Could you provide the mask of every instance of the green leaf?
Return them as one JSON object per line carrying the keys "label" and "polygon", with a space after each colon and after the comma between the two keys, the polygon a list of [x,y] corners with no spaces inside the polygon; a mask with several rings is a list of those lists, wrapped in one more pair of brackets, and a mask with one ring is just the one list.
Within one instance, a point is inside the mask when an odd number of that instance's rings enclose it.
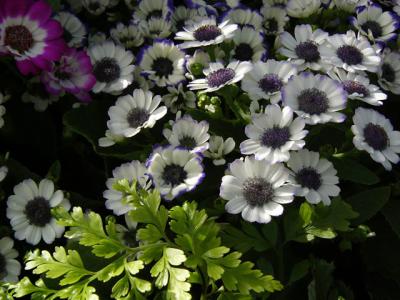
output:
{"label": "green leaf", "polygon": [[239,291],[243,295],[249,295],[252,290],[258,293],[266,291],[270,292],[279,291],[283,289],[282,284],[269,275],[263,275],[261,271],[253,268],[254,264],[250,262],[243,262],[235,268],[226,268],[224,273],[222,274],[222,278],[224,285],[228,291]]}
{"label": "green leaf", "polygon": [[372,185],[377,183],[380,181],[378,176],[367,168],[361,164],[353,160],[346,158],[332,158],[332,161],[335,167],[338,172],[338,176],[341,180],[345,180],[366,185]]}
{"label": "green leaf", "polygon": [[47,278],[55,278],[64,277],[60,282],[60,285],[66,285],[75,283],[85,276],[93,275],[93,273],[84,268],[82,261],[78,252],[74,250],[68,250],[67,253],[63,247],[56,247],[53,256],[47,251],[45,250],[40,253],[38,249],[33,252],[29,252],[27,255],[26,270],[34,269],[33,274],[40,274],[45,273]]}
{"label": "green leaf", "polygon": [[221,242],[220,238],[218,237],[219,227],[213,220],[208,218],[205,210],[197,210],[197,204],[194,202],[186,202],[181,206],[176,206],[171,209],[170,214],[171,219],[170,224],[171,230],[177,234],[176,238],[174,239],[175,243],[181,247],[184,251],[188,252],[188,259],[186,265],[192,268],[196,268],[206,256],[205,253],[220,246]]}
{"label": "green leaf", "polygon": [[321,203],[316,206],[312,217],[311,226],[308,225],[307,232],[321,238],[334,238],[336,235],[336,231],[349,231],[350,220],[356,218],[358,214],[354,212],[351,206],[345,202],[338,198],[332,199],[331,206],[325,206]]}
{"label": "green leaf", "polygon": [[223,228],[223,236],[224,242],[228,245],[241,252],[244,253],[252,249],[259,252],[262,252],[270,248],[275,245],[277,236],[277,227],[275,222],[270,223],[262,226],[262,232],[261,234],[255,225],[247,222],[242,222],[242,226],[240,230],[233,226],[228,225]]}
{"label": "green leaf", "polygon": [[329,299],[329,295],[331,287],[333,280],[332,273],[334,269],[333,263],[329,263],[323,260],[314,260],[313,265],[313,272],[314,278],[308,287],[308,296],[309,294],[308,300],[322,300]]}
{"label": "green leaf", "polygon": [[309,272],[310,266],[310,262],[307,260],[302,260],[294,265],[291,272],[288,282],[288,284],[291,284],[301,279],[306,276]]}
{"label": "green leaf", "polygon": [[359,193],[346,199],[352,206],[359,214],[359,215],[354,221],[355,224],[360,224],[368,220],[381,210],[390,198],[391,190],[392,189],[388,186],[367,190],[366,190]]}
{"label": "green leaf", "polygon": [[183,251],[178,249],[164,247],[163,255],[159,261],[151,268],[150,272],[152,277],[157,277],[155,284],[158,288],[163,288],[161,287],[167,286],[167,299],[176,300],[181,300],[191,299],[191,295],[188,292],[191,286],[189,282],[185,282],[190,276],[190,272],[185,269],[172,267],[181,265],[186,259]]}
{"label": "green leaf", "polygon": [[[121,241],[106,234],[103,227],[103,222],[100,215],[93,212],[86,213],[85,215],[80,207],[74,207],[71,213],[69,213],[62,208],[57,208],[54,210],[54,214],[59,224],[65,226],[69,226],[70,230],[65,233],[65,236],[70,239],[78,239],[81,245],[92,247],[92,252],[97,256],[106,258],[110,258],[126,248]],[[114,223],[114,219],[109,218],[106,227],[110,229],[113,225],[110,223]]]}
{"label": "green leaf", "polygon": [[398,198],[391,198],[383,208],[381,211],[387,221],[390,225],[392,229],[397,235],[400,239],[400,220],[399,216],[400,206],[400,202]]}

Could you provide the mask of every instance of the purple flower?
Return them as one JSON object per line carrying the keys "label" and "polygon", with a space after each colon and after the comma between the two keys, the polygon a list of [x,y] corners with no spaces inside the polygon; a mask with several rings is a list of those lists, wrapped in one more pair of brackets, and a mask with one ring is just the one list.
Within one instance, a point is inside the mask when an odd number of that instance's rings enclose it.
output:
{"label": "purple flower", "polygon": [[42,0],[37,1],[25,0],[2,0],[0,3],[0,54],[12,55],[16,59],[16,63],[18,68],[22,74],[26,75],[30,73],[34,74],[38,73],[41,69],[49,70],[51,67],[51,62],[59,59],[66,46],[62,38],[63,30],[59,22],[51,18],[52,10],[49,4]]}
{"label": "purple flower", "polygon": [[68,48],[57,63],[53,63],[51,70],[42,72],[41,79],[45,85],[47,91],[51,94],[58,95],[65,91],[74,95],[80,100],[86,102],[91,100],[89,92],[96,83],[95,77],[92,73],[92,66],[90,58],[84,50],[80,51],[73,48]]}

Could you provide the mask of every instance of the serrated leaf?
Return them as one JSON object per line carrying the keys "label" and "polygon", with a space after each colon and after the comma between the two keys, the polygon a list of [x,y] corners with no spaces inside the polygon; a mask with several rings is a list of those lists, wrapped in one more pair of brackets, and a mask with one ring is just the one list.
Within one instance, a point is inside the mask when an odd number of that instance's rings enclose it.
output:
{"label": "serrated leaf", "polygon": [[177,266],[181,264],[185,261],[186,261],[186,257],[183,251],[179,249],[173,248],[166,248],[165,250],[165,254],[167,259],[170,265]]}
{"label": "serrated leaf", "polygon": [[143,261],[139,260],[135,260],[137,261],[126,262],[125,265],[126,269],[128,270],[131,275],[135,275],[135,274],[139,273],[140,270],[144,268],[144,264]]}
{"label": "serrated leaf", "polygon": [[65,285],[72,284],[79,281],[84,276],[92,275],[94,273],[85,269],[78,252],[74,250],[68,250],[67,253],[63,247],[56,247],[53,256],[46,250],[39,252],[39,250],[27,253],[26,264],[26,270],[33,269],[33,274],[45,274],[47,278],[56,279],[54,278],[64,277],[60,281],[60,285]]}
{"label": "serrated leaf", "polygon": [[261,271],[253,268],[254,264],[250,262],[242,262],[238,267],[234,268],[226,268],[224,273],[222,274],[222,278],[224,285],[228,291],[239,291],[243,295],[249,295],[252,290],[258,293],[265,291],[272,292],[282,290],[283,288],[282,284],[269,275],[263,275]]}

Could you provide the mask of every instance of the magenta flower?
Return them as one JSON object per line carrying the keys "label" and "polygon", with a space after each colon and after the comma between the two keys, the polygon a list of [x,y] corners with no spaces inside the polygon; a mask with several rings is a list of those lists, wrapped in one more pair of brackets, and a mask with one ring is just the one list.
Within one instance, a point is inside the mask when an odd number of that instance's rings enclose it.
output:
{"label": "magenta flower", "polygon": [[34,74],[38,73],[41,69],[47,70],[51,68],[51,62],[59,59],[66,46],[62,38],[63,30],[59,22],[51,18],[52,10],[49,4],[42,0],[37,1],[27,0],[0,0],[0,54],[12,55],[15,59],[18,68],[22,74],[26,75],[30,73]]}
{"label": "magenta flower", "polygon": [[58,95],[64,92],[70,93],[76,96],[80,100],[86,102],[90,101],[91,99],[89,92],[96,83],[95,77],[92,73],[92,66],[90,58],[84,50],[79,51],[74,48],[68,48],[63,54],[59,61],[52,64],[51,70],[42,72],[41,79],[49,93],[54,95]]}

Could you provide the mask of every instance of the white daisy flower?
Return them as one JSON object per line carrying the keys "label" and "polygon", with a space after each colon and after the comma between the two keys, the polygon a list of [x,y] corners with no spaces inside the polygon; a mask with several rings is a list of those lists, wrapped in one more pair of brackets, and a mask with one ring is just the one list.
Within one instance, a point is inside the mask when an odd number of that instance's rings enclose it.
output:
{"label": "white daisy flower", "polygon": [[6,177],[8,172],[8,168],[5,166],[1,166],[0,169],[0,182],[2,182],[5,178]]}
{"label": "white daisy flower", "polygon": [[165,38],[171,35],[172,22],[169,20],[158,18],[152,18],[147,21],[141,21],[138,25],[141,32],[143,36],[150,39],[154,39]]}
{"label": "white daisy flower", "polygon": [[164,137],[167,139],[169,144],[176,147],[179,146],[188,150],[195,153],[199,153],[203,152],[209,148],[209,144],[208,142],[210,135],[208,134],[209,126],[208,122],[204,121],[199,122],[193,119],[190,116],[186,115],[184,117],[180,118],[173,123],[171,129],[165,128],[163,132]]}
{"label": "white daisy flower", "polygon": [[191,91],[186,91],[186,90],[181,82],[177,87],[167,87],[167,89],[169,93],[163,96],[162,99],[165,104],[169,109],[172,113],[176,113],[178,110],[188,108],[196,108],[196,95]]}
{"label": "white daisy flower", "polygon": [[333,79],[341,82],[346,92],[349,99],[355,99],[363,101],[371,105],[378,106],[383,104],[382,101],[387,99],[387,95],[380,90],[378,86],[371,84],[369,78],[363,74],[353,73],[349,73],[341,69],[333,68],[335,69],[327,73]]}
{"label": "white daisy flower", "polygon": [[227,20],[218,25],[217,24],[215,18],[208,18],[200,21],[194,24],[190,25],[187,28],[183,27],[184,31],[177,32],[175,38],[177,40],[182,40],[186,42],[179,44],[179,48],[183,49],[197,47],[220,44],[225,40],[233,37],[234,33],[238,27],[236,24],[229,24],[229,20]]}
{"label": "white daisy flower", "polygon": [[340,110],[344,109],[346,105],[346,93],[340,83],[324,75],[314,75],[311,73],[305,72],[293,77],[289,80],[287,85],[283,87],[282,93],[283,103],[291,108],[300,116],[305,119],[305,123],[314,125],[318,123],[337,122],[343,122],[345,118],[344,114],[337,112]]}
{"label": "white daisy flower", "polygon": [[179,6],[175,8],[175,9],[172,16],[172,22],[173,32],[177,32],[183,30],[183,29],[187,24],[187,22],[194,22],[200,18],[207,18],[208,16],[207,10],[203,7],[197,8],[190,8],[183,6]]}
{"label": "white daisy flower", "polygon": [[56,238],[60,238],[64,231],[64,227],[57,224],[56,219],[52,217],[51,208],[61,206],[68,210],[70,209],[70,204],[68,200],[64,198],[64,193],[60,190],[55,191],[53,182],[47,179],[41,180],[38,186],[32,179],[26,179],[14,187],[14,194],[8,197],[7,204],[7,216],[10,220],[10,224],[15,232],[15,238],[19,240],[26,240],[29,244],[36,245],[43,239],[47,244],[51,244]]}
{"label": "white daisy flower", "polygon": [[154,186],[166,200],[171,200],[186,192],[192,191],[195,187],[201,183],[205,176],[202,163],[201,158],[198,154],[193,153],[186,149],[177,148],[170,146],[165,148],[159,147],[155,149],[146,164],[148,169],[148,173],[152,179]]}
{"label": "white daisy flower", "polygon": [[204,156],[208,158],[212,159],[213,163],[215,166],[219,166],[224,165],[226,161],[224,157],[226,155],[227,155],[232,152],[235,147],[235,140],[229,136],[224,142],[224,138],[221,136],[216,135],[212,135],[210,138],[209,143],[210,145],[207,151],[204,152]]}
{"label": "white daisy flower", "polygon": [[280,7],[268,7],[264,6],[262,13],[264,17],[263,20],[263,24],[264,32],[268,35],[276,35],[281,34],[284,30],[284,28],[289,20],[289,18],[287,15],[286,10]]}
{"label": "white daisy flower", "polygon": [[261,31],[256,30],[251,27],[245,27],[242,29],[238,29],[235,33],[233,39],[233,43],[234,47],[231,51],[231,57],[236,60],[243,61],[251,61],[256,62],[261,60],[264,61],[267,56],[267,51],[263,44],[263,35]]}
{"label": "white daisy flower", "polygon": [[204,51],[201,49],[196,49],[193,55],[186,55],[186,68],[188,72],[185,75],[185,77],[192,80],[196,78],[196,76],[203,75],[203,70],[209,67],[210,59],[209,55]]}
{"label": "white daisy flower", "polygon": [[358,150],[363,150],[368,152],[373,160],[383,165],[385,169],[390,171],[392,167],[391,163],[396,164],[399,162],[400,144],[400,131],[393,131],[393,127],[389,120],[374,110],[362,108],[357,108],[353,117],[353,121],[354,125],[352,125],[351,129],[354,135],[353,142],[355,146]]}
{"label": "white daisy flower", "polygon": [[338,9],[343,10],[347,12],[354,13],[356,9],[356,7],[361,6],[363,6],[368,4],[368,0],[333,0],[333,2]]}
{"label": "white daisy flower", "polygon": [[399,16],[400,16],[400,2],[396,2],[398,3],[393,7],[393,11]]}
{"label": "white daisy flower", "polygon": [[303,25],[296,25],[294,32],[294,36],[287,32],[283,32],[280,36],[280,42],[282,46],[279,48],[278,52],[289,58],[290,62],[296,65],[299,70],[304,70],[307,68],[314,70],[328,69],[329,65],[326,61],[322,54],[326,52],[326,41],[328,37],[328,33],[316,28],[314,32],[310,24],[305,24]]}
{"label": "white daisy flower", "polygon": [[0,128],[2,128],[4,125],[4,121],[3,116],[5,115],[6,111],[6,110],[5,106],[1,105],[2,104],[4,104],[10,97],[10,95],[0,92]]}
{"label": "white daisy flower", "polygon": [[98,143],[99,147],[109,147],[121,142],[123,142],[125,139],[126,138],[122,135],[117,135],[112,133],[111,130],[107,129],[105,133],[105,136],[98,139]]}
{"label": "white daisy flower", "polygon": [[110,2],[110,0],[82,0],[82,4],[85,9],[91,14],[96,15],[101,15],[106,9]]}
{"label": "white daisy flower", "polygon": [[145,166],[140,162],[135,160],[131,162],[125,163],[114,169],[112,173],[114,177],[107,179],[106,183],[107,189],[103,194],[103,196],[106,200],[105,205],[108,209],[113,210],[114,215],[121,215],[125,214],[134,208],[131,204],[124,202],[123,199],[126,195],[121,192],[114,189],[113,186],[117,181],[123,179],[127,179],[131,185],[134,180],[138,181],[137,182],[136,189],[142,189],[147,190],[151,187],[151,183],[146,173],[147,171]]}
{"label": "white daisy flower", "polygon": [[233,84],[242,80],[245,74],[252,69],[252,65],[250,62],[246,62],[232,61],[226,67],[221,63],[218,62],[214,63],[210,63],[208,68],[202,71],[207,78],[200,79],[196,79],[192,81],[187,85],[190,90],[204,90],[205,93],[215,91],[220,89],[225,86]]}
{"label": "white daisy flower", "polygon": [[400,95],[400,53],[396,52],[389,52],[384,55],[382,63],[378,70],[378,82],[380,86],[384,89],[389,91],[397,95]]}
{"label": "white daisy flower", "polygon": [[321,0],[289,0],[286,7],[287,12],[289,16],[296,18],[306,18],[320,11],[321,4]]}
{"label": "white daisy flower", "polygon": [[356,17],[351,17],[350,21],[353,26],[358,29],[360,33],[368,37],[371,41],[386,42],[396,38],[397,34],[395,31],[399,28],[399,17],[394,13],[390,11],[383,11],[379,5],[375,4],[371,4],[363,7],[358,7]]}
{"label": "white daisy flower", "polygon": [[143,76],[142,75],[143,70],[138,66],[135,66],[135,69],[133,73],[133,80],[131,84],[121,92],[119,96],[130,95],[132,94],[135,89],[139,89],[139,88],[145,91],[152,89],[155,85],[152,81],[148,80]]}
{"label": "white daisy flower", "polygon": [[140,30],[138,26],[133,24],[125,25],[121,23],[118,23],[116,27],[110,30],[110,35],[113,40],[117,43],[124,46],[124,47],[129,49],[132,48],[137,47],[142,45],[144,41],[144,39]]}
{"label": "white daisy flower", "polygon": [[337,67],[342,68],[349,72],[356,72],[363,71],[376,72],[380,64],[381,59],[376,49],[373,48],[366,37],[359,35],[357,37],[354,31],[349,30],[346,34],[336,34],[329,37],[328,40],[330,47],[325,48],[321,54],[332,64]]}
{"label": "white daisy flower", "polygon": [[182,51],[169,40],[156,40],[152,46],[146,46],[142,48],[137,58],[137,63],[143,71],[143,73],[159,87],[164,87],[168,85],[176,85],[185,79],[185,53]]}
{"label": "white daisy flower", "polygon": [[171,0],[142,0],[135,9],[133,17],[134,21],[148,21],[152,18],[162,19],[169,20],[170,16],[173,9],[173,4]]}
{"label": "white daisy flower", "polygon": [[13,248],[15,242],[11,238],[7,237],[0,238],[0,282],[13,283],[18,282],[18,277],[21,272],[21,264],[15,259],[18,255],[18,251]]}
{"label": "white daisy flower", "polygon": [[268,99],[273,103],[278,103],[281,99],[281,89],[288,81],[290,77],[297,74],[297,70],[295,66],[288,62],[270,59],[265,62],[257,62],[253,64],[253,69],[245,75],[241,83],[242,89],[247,92],[251,100]]}
{"label": "white daisy flower", "polygon": [[307,130],[304,130],[305,122],[302,118],[298,117],[293,120],[293,112],[291,108],[286,106],[282,109],[277,105],[270,105],[265,108],[265,113],[253,117],[251,124],[247,125],[245,129],[245,135],[249,138],[240,144],[240,152],[245,155],[250,155],[254,154],[256,160],[265,160],[272,164],[279,162],[283,162],[288,160],[290,156],[289,151],[302,149],[305,144],[304,139],[308,132]]}
{"label": "white daisy flower", "polygon": [[63,34],[65,42],[67,43],[69,47],[81,47],[85,39],[87,34],[86,29],[82,23],[75,15],[65,11],[64,11],[57,14],[54,18],[59,21],[64,30],[64,34]]}
{"label": "white daisy flower", "polygon": [[286,5],[287,7],[288,0],[263,0],[263,10],[268,9],[266,8],[271,8],[278,7],[286,10]]}
{"label": "white daisy flower", "polygon": [[321,202],[325,205],[331,205],[331,197],[335,197],[339,195],[340,189],[338,186],[339,180],[336,174],[337,172],[330,161],[320,157],[319,153],[304,149],[297,152],[291,153],[290,159],[287,164],[292,171],[291,176],[293,184],[296,186],[295,195],[297,196],[304,197],[309,203],[314,204]]}
{"label": "white daisy flower", "polygon": [[241,28],[248,26],[252,27],[253,28],[258,31],[262,29],[262,26],[263,18],[260,13],[256,10],[252,10],[248,8],[242,7],[238,7],[227,11],[222,17],[222,21],[224,22],[228,20],[233,24],[236,24]]}
{"label": "white daisy flower", "polygon": [[166,106],[158,107],[161,101],[161,97],[157,95],[153,97],[153,93],[150,91],[144,91],[141,89],[135,89],[132,95],[126,95],[118,98],[115,105],[110,107],[108,113],[110,120],[106,123],[112,134],[119,135],[126,137],[131,137],[139,133],[144,128],[151,128],[155,125],[156,121],[162,118],[167,112]]}
{"label": "white daisy flower", "polygon": [[227,212],[233,214],[241,213],[243,219],[250,222],[269,223],[272,216],[280,216],[283,212],[283,204],[291,203],[293,200],[294,187],[288,183],[289,173],[283,164],[279,163],[272,165],[264,160],[260,161],[256,160],[252,157],[245,157],[244,160],[236,159],[229,167],[230,175],[223,176],[220,191],[220,197],[228,201],[225,206]]}
{"label": "white daisy flower", "polygon": [[133,61],[134,57],[131,52],[118,45],[116,45],[111,41],[107,41],[102,43],[91,46],[88,51],[93,67],[93,73],[97,81],[93,89],[94,93],[104,92],[107,93],[112,93],[119,92],[126,88],[133,80],[133,74],[134,68]]}
{"label": "white daisy flower", "polygon": [[214,165],[217,166],[223,165],[227,162],[226,161],[223,156],[225,156],[233,151],[235,147],[235,142],[233,138],[229,137],[225,140],[220,136],[216,136],[214,135],[210,137],[209,142],[209,148],[208,150],[204,152],[204,156],[208,158],[212,159]]}
{"label": "white daisy flower", "polygon": [[55,103],[59,100],[59,96],[50,94],[46,91],[45,87],[40,81],[40,79],[37,75],[28,81],[27,90],[23,93],[21,98],[23,103],[33,103],[34,109],[39,112],[45,112],[49,106]]}

